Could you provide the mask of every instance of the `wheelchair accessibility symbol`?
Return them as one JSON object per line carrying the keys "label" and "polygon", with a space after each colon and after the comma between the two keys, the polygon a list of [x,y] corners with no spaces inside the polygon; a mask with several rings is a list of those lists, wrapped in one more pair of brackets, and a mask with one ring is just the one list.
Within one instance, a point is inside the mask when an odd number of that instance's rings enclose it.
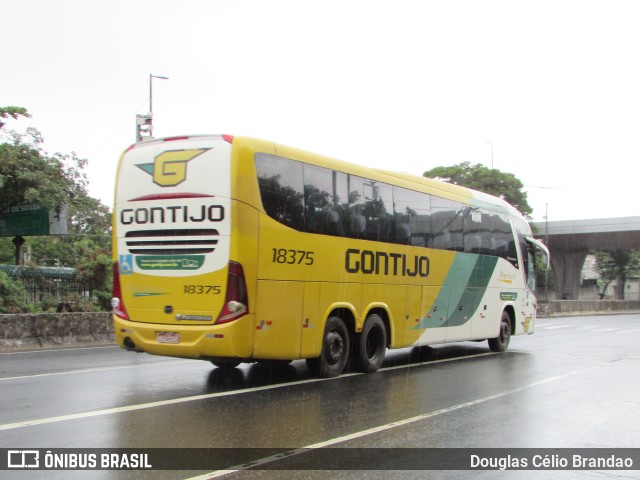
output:
{"label": "wheelchair accessibility symbol", "polygon": [[119,255],[119,271],[120,275],[125,275],[133,273],[133,258],[131,254],[124,255]]}

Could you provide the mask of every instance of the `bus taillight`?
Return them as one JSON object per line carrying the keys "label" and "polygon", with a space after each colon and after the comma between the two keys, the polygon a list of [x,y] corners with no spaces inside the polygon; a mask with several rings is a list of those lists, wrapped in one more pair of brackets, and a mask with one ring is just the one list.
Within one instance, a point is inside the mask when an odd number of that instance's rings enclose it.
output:
{"label": "bus taillight", "polygon": [[236,262],[230,261],[229,265],[225,303],[221,312],[215,324],[220,324],[230,322],[244,316],[248,311],[248,301],[246,285],[242,265]]}
{"label": "bus taillight", "polygon": [[128,320],[128,316],[122,297],[120,281],[119,268],[118,263],[114,261],[113,266],[113,284],[111,304],[112,305],[113,313],[119,317]]}

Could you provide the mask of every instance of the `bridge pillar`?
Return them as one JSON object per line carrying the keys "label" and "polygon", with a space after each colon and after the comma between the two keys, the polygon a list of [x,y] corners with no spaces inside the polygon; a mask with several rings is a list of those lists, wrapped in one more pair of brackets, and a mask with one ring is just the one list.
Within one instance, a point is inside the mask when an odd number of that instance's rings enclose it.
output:
{"label": "bridge pillar", "polygon": [[580,295],[581,287],[581,273],[588,251],[584,249],[573,251],[557,249],[550,249],[551,262],[555,275],[558,299],[565,299],[578,300]]}

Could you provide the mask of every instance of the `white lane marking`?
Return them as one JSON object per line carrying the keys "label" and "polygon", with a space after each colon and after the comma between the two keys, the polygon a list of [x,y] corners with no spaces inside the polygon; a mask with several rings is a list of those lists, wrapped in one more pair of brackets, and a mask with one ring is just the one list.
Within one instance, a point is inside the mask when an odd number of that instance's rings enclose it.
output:
{"label": "white lane marking", "polygon": [[60,372],[55,372],[9,377],[0,377],[0,381],[27,379],[42,377],[87,373],[98,372],[134,368],[139,368],[161,366],[188,363],[201,362],[201,360],[180,360],[178,361],[150,362],[145,364],[133,365],[127,365],[108,367],[100,367],[88,369],[72,370]]}
{"label": "white lane marking", "polygon": [[[243,394],[312,383],[335,380],[358,375],[364,375],[361,373],[348,373],[334,378],[314,378],[285,383],[274,385],[269,385],[244,389],[213,393],[140,404],[98,410],[76,414],[71,414],[53,417],[29,420],[7,424],[0,425],[0,431],[73,420],[140,410],[195,401]],[[379,370],[383,371],[441,363],[485,356],[497,354],[489,352],[483,354],[424,362],[414,364],[389,367]]]}
{"label": "white lane marking", "polygon": [[600,368],[602,364],[588,368],[552,377],[528,384],[523,386],[445,408],[368,429],[316,443],[253,461],[248,466],[233,466],[228,469],[220,470],[189,478],[184,480],[208,480],[221,477],[244,470],[248,468],[255,469],[263,465],[304,453],[311,449],[317,449],[327,447],[373,434],[383,432],[394,428],[403,426],[434,417],[440,415],[480,404],[509,395],[519,393],[525,390],[587,372],[596,368]]}
{"label": "white lane marking", "polygon": [[80,347],[60,348],[56,348],[37,350],[23,350],[7,352],[0,352],[0,356],[5,355],[33,354],[34,353],[38,354],[41,353],[49,353],[71,351],[80,350],[103,349],[119,349],[118,345],[106,345],[104,346],[90,346]]}
{"label": "white lane marking", "polygon": [[[8,424],[0,425],[0,431],[9,430],[25,427],[40,425],[107,415],[140,410],[195,401],[255,392],[272,389],[330,380],[335,380],[333,379],[314,378],[305,380],[280,384],[249,388],[247,389],[197,395],[193,396],[126,406],[98,410],[76,414],[71,414],[46,418],[30,420]],[[336,378],[341,378],[353,375],[361,375],[356,373],[352,374],[347,374]]]}
{"label": "white lane marking", "polygon": [[571,327],[575,327],[576,325],[569,324],[566,324],[562,325],[556,325],[543,327],[548,330],[554,329],[558,329]]}

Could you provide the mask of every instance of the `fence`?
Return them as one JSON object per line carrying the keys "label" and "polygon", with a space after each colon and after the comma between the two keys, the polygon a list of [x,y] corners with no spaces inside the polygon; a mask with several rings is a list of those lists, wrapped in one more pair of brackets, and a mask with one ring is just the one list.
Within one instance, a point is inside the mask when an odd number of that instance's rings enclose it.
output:
{"label": "fence", "polygon": [[61,304],[67,300],[69,296],[80,296],[86,298],[90,296],[88,287],[77,280],[76,270],[68,267],[31,267],[11,265],[0,265],[0,271],[5,272],[9,277],[22,283],[26,291],[25,303],[39,303],[54,300]]}

